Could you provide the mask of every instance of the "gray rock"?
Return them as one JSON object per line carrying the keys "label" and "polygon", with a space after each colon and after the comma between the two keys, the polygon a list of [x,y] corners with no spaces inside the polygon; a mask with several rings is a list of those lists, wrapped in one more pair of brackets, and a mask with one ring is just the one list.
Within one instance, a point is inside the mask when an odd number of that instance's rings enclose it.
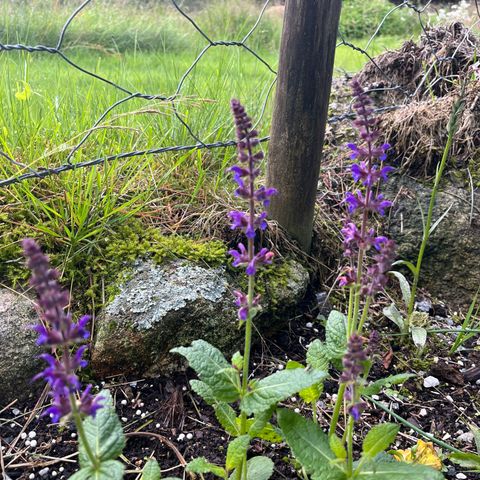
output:
{"label": "gray rock", "polygon": [[42,387],[41,382],[32,383],[31,378],[42,369],[42,361],[36,357],[44,350],[36,344],[37,335],[29,327],[37,322],[37,314],[32,301],[26,297],[6,289],[0,289],[0,375],[0,406],[5,405],[15,399],[25,399],[33,391],[37,391]]}
{"label": "gray rock", "polygon": [[[228,355],[238,349],[243,336],[243,328],[239,330],[232,290],[238,288],[238,277],[234,277],[223,267],[209,268],[186,261],[175,261],[157,265],[146,261],[138,263],[120,288],[120,292],[96,319],[96,331],[92,354],[92,366],[96,375],[105,376],[119,373],[145,375],[168,374],[180,367],[180,357],[169,354],[171,348],[187,344],[196,339],[207,340]],[[268,334],[284,326],[288,316],[284,314],[299,302],[305,294],[309,279],[308,271],[297,263],[289,261],[287,265],[288,274],[273,286],[273,280],[260,286],[267,292],[262,302],[264,310],[255,320],[255,325],[262,334]],[[276,318],[272,322],[272,310]]]}
{"label": "gray rock", "polygon": [[[472,205],[470,188],[446,177],[442,182],[434,211],[433,224],[449,209],[448,213],[430,237],[424,257],[419,286],[438,298],[444,300],[449,307],[464,307],[469,305],[478,287],[480,279],[480,247],[478,239],[480,238],[480,193],[475,190]],[[406,176],[393,178],[389,186],[388,198],[396,198],[390,217],[389,234],[399,244],[398,257],[415,263],[422,237],[422,222],[418,203],[422,206],[423,211],[427,214],[433,181],[424,184]]]}

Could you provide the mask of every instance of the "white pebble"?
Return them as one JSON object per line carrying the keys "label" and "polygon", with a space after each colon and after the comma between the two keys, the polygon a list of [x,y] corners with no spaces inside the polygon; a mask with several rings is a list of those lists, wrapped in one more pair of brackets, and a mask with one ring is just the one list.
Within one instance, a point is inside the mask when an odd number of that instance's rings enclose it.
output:
{"label": "white pebble", "polygon": [[308,322],[305,324],[306,328],[311,328],[313,327],[313,323],[312,322]]}
{"label": "white pebble", "polygon": [[284,369],[284,365],[283,364],[279,364],[277,367],[278,370],[283,370]]}
{"label": "white pebble", "polygon": [[161,426],[158,422],[155,426],[158,430]]}
{"label": "white pebble", "polygon": [[291,398],[292,403],[293,402],[297,402],[297,398],[294,396],[292,397]]}
{"label": "white pebble", "polygon": [[49,470],[49,469],[50,468],[46,467],[42,469],[38,472],[39,475],[43,477],[44,476],[48,474]]}
{"label": "white pebble", "polygon": [[451,438],[451,435],[449,433],[445,433],[445,434],[442,438],[442,440],[447,440]]}
{"label": "white pebble", "polygon": [[12,422],[10,425],[11,428],[15,428],[16,426],[16,424]]}
{"label": "white pebble", "polygon": [[141,410],[137,409],[139,410],[136,410],[135,414],[138,416],[140,416],[142,414]]}
{"label": "white pebble", "polygon": [[427,416],[428,414],[427,410],[424,408],[422,408],[419,413],[421,417],[422,416]]}
{"label": "white pebble", "polygon": [[64,468],[62,465],[59,469],[59,471],[61,474],[64,470]]}
{"label": "white pebble", "polygon": [[121,417],[121,419],[123,422],[127,422],[128,420],[128,418],[126,417]]}
{"label": "white pebble", "polygon": [[440,382],[437,378],[432,376],[429,376],[425,378],[423,384],[425,388],[432,388],[437,386],[441,383]]}
{"label": "white pebble", "polygon": [[142,401],[139,405],[142,409],[145,405]]}
{"label": "white pebble", "polygon": [[71,434],[71,438],[76,438],[76,436],[77,436],[75,432],[72,432]]}
{"label": "white pebble", "polygon": [[446,398],[449,402],[453,403],[454,402],[453,398],[449,395],[447,395]]}
{"label": "white pebble", "polygon": [[141,418],[145,418],[145,415],[147,414],[143,413],[141,414]]}
{"label": "white pebble", "polygon": [[28,437],[31,438],[31,439],[36,437],[36,433],[35,431],[31,431],[30,433],[29,431]]}
{"label": "white pebble", "polygon": [[22,432],[20,436],[21,439],[25,440],[27,438],[27,434],[26,432]]}
{"label": "white pebble", "polygon": [[12,414],[16,416],[20,414],[21,412],[18,408],[14,408],[12,411]]}
{"label": "white pebble", "polygon": [[296,414],[300,413],[300,408],[296,408],[294,409],[295,413],[298,413]]}
{"label": "white pebble", "polygon": [[58,474],[55,470],[51,472],[51,476],[54,477],[56,477]]}
{"label": "white pebble", "polygon": [[193,435],[192,433],[188,433],[186,436],[187,440],[191,440],[193,439]]}
{"label": "white pebble", "polygon": [[25,442],[25,445],[29,447],[31,444],[31,442],[28,438]]}
{"label": "white pebble", "polygon": [[185,434],[181,433],[180,435],[179,433],[177,440],[179,441],[183,441],[185,438]]}
{"label": "white pebble", "polygon": [[467,477],[466,475],[462,473],[458,473],[457,475],[456,473],[456,478],[460,480],[464,480],[468,478]]}
{"label": "white pebble", "polygon": [[457,441],[464,443],[473,443],[474,439],[474,434],[471,432],[461,433],[457,438]]}
{"label": "white pebble", "polygon": [[35,477],[34,473],[31,473],[28,478],[31,480],[33,480]]}
{"label": "white pebble", "polygon": [[120,401],[121,405],[127,405],[127,403],[128,403],[126,399],[124,399]]}
{"label": "white pebble", "polygon": [[33,449],[34,448],[37,446],[37,441],[33,439],[30,441],[30,445]]}

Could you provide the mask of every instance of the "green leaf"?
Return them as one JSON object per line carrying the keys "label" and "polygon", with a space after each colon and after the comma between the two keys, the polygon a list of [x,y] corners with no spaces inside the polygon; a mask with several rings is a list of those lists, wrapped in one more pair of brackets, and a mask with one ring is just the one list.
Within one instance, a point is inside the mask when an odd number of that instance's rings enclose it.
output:
{"label": "green leaf", "polygon": [[186,471],[199,474],[208,473],[212,473],[217,476],[224,479],[228,477],[227,476],[225,469],[209,462],[203,457],[198,457],[188,463],[186,467]]}
{"label": "green leaf", "polygon": [[232,357],[232,362],[231,360],[232,366],[234,366],[238,371],[242,370],[243,366],[243,356],[237,351]]}
{"label": "green leaf", "polygon": [[[323,384],[315,384],[300,391],[299,394],[302,399],[307,403],[311,403],[318,400],[320,396],[323,391]],[[287,362],[286,369],[288,370],[299,369],[303,369],[306,367],[299,362],[290,360]]]}
{"label": "green leaf", "polygon": [[287,442],[296,458],[305,469],[309,473],[321,478],[330,478],[329,474],[335,479],[344,477],[339,465],[334,464],[336,457],[330,448],[328,437],[318,425],[289,410],[282,409],[277,412],[278,422]]}
{"label": "green leaf", "polygon": [[410,378],[414,377],[417,375],[407,373],[398,374],[389,376],[378,380],[365,387],[362,391],[362,394],[368,396],[377,394],[381,391],[384,386],[388,386],[395,385],[403,383]]}
{"label": "green leaf", "polygon": [[411,329],[411,333],[413,341],[416,346],[420,348],[424,348],[425,345],[427,340],[427,331],[425,328],[421,327],[412,327]]}
{"label": "green leaf", "polygon": [[465,468],[472,468],[480,471],[480,455],[472,453],[462,453],[452,453],[448,458],[453,462]]}
{"label": "green leaf", "polygon": [[412,273],[414,275],[416,275],[416,267],[412,262],[404,260],[398,260],[393,263],[392,266],[398,266],[398,265],[402,266],[402,265],[407,267]]}
{"label": "green leaf", "polygon": [[333,309],[329,315],[326,325],[326,337],[325,346],[331,359],[343,357],[345,353],[347,346],[346,321],[346,316],[342,313]]}
{"label": "green leaf", "polygon": [[123,480],[124,468],[123,464],[116,460],[108,460],[101,463],[99,469],[95,469],[90,465],[84,468],[82,468],[72,476],[69,477],[70,480]]}
{"label": "green leaf", "polygon": [[249,386],[249,390],[246,396],[241,400],[241,410],[248,414],[255,414],[267,410],[279,402],[284,400],[295,393],[323,380],[328,374],[324,372],[295,369],[293,370],[285,370],[277,372],[259,381],[253,381]]}
{"label": "green leaf", "polygon": [[403,300],[405,304],[406,307],[408,307],[410,303],[411,297],[411,290],[410,285],[408,281],[405,276],[401,273],[396,271],[390,271],[389,273],[393,275],[398,279],[402,293]]}
{"label": "green leaf", "polygon": [[308,346],[306,357],[307,365],[314,369],[324,371],[328,371],[330,360],[329,354],[327,349],[324,343],[320,340],[316,339]]}
{"label": "green leaf", "polygon": [[439,472],[429,467],[401,462],[389,462],[385,463],[381,462],[371,462],[368,464],[364,465],[356,478],[364,480],[403,480],[407,479],[422,480],[444,480],[444,476]]}
{"label": "green leaf", "polygon": [[247,451],[250,444],[250,435],[243,435],[236,438],[229,443],[227,451],[226,466],[227,470],[232,470],[239,467],[240,464],[242,463]]}
{"label": "green leaf", "polygon": [[330,448],[337,458],[343,460],[347,458],[347,451],[341,440],[336,434],[332,434],[329,438],[329,444]]}
{"label": "green leaf", "polygon": [[145,465],[142,471],[142,473],[141,480],[160,480],[161,478],[161,471],[159,465],[157,461],[152,459],[149,459]]}
{"label": "green leaf", "polygon": [[269,442],[270,443],[279,443],[283,441],[283,437],[279,432],[279,430],[270,423],[267,423],[262,430],[259,431],[256,435],[256,437]]}
{"label": "green leaf", "polygon": [[[122,452],[125,445],[125,439],[122,426],[115,411],[110,393],[106,390],[102,390],[99,395],[103,397],[103,408],[97,411],[95,418],[91,417],[87,417],[83,422],[83,426],[86,438],[91,451],[98,460],[103,463],[109,460],[114,460],[118,458]],[[82,468],[91,466],[90,460],[86,452],[83,442],[79,439],[79,463]]]}
{"label": "green leaf", "polygon": [[193,391],[199,395],[207,404],[212,405],[216,402],[215,396],[213,391],[211,387],[204,382],[194,379],[190,381],[190,385]]}
{"label": "green leaf", "polygon": [[247,430],[251,438],[259,438],[267,441],[271,443],[278,443],[283,440],[282,436],[278,433],[277,429],[270,424],[269,421],[277,405],[275,405],[269,409],[262,412],[257,413],[254,417],[247,420]]}
{"label": "green leaf", "polygon": [[221,402],[214,405],[214,409],[216,417],[219,422],[226,432],[233,436],[238,436],[240,433],[237,423],[237,416],[235,410],[231,406],[224,402]]}
{"label": "green leaf", "polygon": [[384,316],[386,317],[396,324],[398,328],[402,331],[404,330],[405,326],[405,322],[403,317],[396,307],[393,303],[389,306],[384,308],[383,311]]}
{"label": "green leaf", "polygon": [[172,353],[178,353],[182,355],[188,360],[190,367],[194,369],[198,375],[201,381],[208,385],[211,389],[215,397],[218,401],[233,402],[239,399],[239,393],[237,388],[238,376],[238,371],[231,366],[219,350],[203,340],[194,340],[190,347],[179,347],[171,350]]}
{"label": "green leaf", "polygon": [[390,444],[394,441],[400,428],[398,425],[391,423],[383,423],[375,426],[369,431],[364,440],[362,447],[362,455],[371,459],[388,448]]}
{"label": "green leaf", "polygon": [[257,456],[252,458],[247,461],[247,480],[268,480],[271,476],[273,474],[274,466],[273,462],[270,458],[262,456]]}
{"label": "green leaf", "polygon": [[301,363],[296,361],[290,360],[289,360],[286,365],[286,369],[288,370],[299,369],[305,369],[305,366]]}

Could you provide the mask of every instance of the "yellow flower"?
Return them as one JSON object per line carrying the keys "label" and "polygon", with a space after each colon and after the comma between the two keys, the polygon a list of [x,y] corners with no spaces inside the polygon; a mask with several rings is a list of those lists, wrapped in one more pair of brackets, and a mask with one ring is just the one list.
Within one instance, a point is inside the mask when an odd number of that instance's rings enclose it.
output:
{"label": "yellow flower", "polygon": [[30,98],[32,94],[32,90],[30,86],[27,82],[23,82],[24,86],[23,90],[20,90],[20,87],[17,83],[17,93],[16,91],[15,96],[18,100],[22,101],[26,101]]}
{"label": "yellow flower", "polygon": [[442,468],[442,463],[431,442],[425,442],[421,440],[417,440],[417,445],[410,449],[402,450],[395,450],[390,452],[394,457],[397,460],[402,462],[418,464],[429,466],[440,471]]}

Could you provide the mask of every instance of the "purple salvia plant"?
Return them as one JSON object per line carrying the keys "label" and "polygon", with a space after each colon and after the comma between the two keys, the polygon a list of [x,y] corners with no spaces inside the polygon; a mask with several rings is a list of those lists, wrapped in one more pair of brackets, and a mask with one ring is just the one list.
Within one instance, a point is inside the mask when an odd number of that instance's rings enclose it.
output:
{"label": "purple salvia plant", "polygon": [[48,366],[33,379],[44,379],[50,386],[50,394],[52,398],[52,403],[45,413],[50,415],[55,423],[71,415],[78,417],[87,416],[95,416],[98,409],[102,408],[101,397],[93,397],[90,384],[80,394],[81,384],[76,373],[78,369],[86,367],[87,363],[83,358],[87,346],[83,345],[74,353],[70,352],[72,347],[87,340],[90,332],[85,328],[91,317],[87,316],[81,317],[77,323],[73,322],[71,315],[65,310],[70,301],[69,293],[60,287],[58,280],[60,273],[55,269],[51,268],[48,257],[44,255],[38,244],[32,239],[25,239],[22,244],[28,267],[32,272],[30,283],[37,293],[38,297],[38,306],[41,322],[32,328],[39,334],[37,344],[49,346],[53,349],[53,354],[44,354],[40,357],[47,362]]}
{"label": "purple salvia plant", "polygon": [[[275,189],[262,186],[256,187],[255,182],[260,173],[259,164],[264,157],[261,151],[253,152],[259,143],[257,131],[253,128],[252,121],[239,101],[231,100],[231,106],[236,130],[238,158],[239,164],[230,168],[237,186],[235,194],[247,202],[249,208],[246,212],[234,210],[229,213],[232,229],[237,229],[244,233],[247,239],[247,247],[242,243],[238,244],[237,248],[228,251],[233,258],[233,267],[244,267],[248,278],[248,290],[246,294],[239,291],[234,292],[240,321],[245,322],[245,340],[243,360],[241,392],[239,397],[243,398],[248,392],[249,365],[252,334],[252,321],[256,310],[260,305],[260,296],[255,294],[255,276],[259,267],[272,263],[274,253],[263,247],[257,253],[254,241],[257,229],[263,230],[267,227],[266,218],[266,212],[262,209],[268,206],[272,195],[277,193]],[[247,416],[243,410],[240,419],[240,436],[247,433]],[[236,480],[242,479],[245,472],[246,454],[236,472]]]}
{"label": "purple salvia plant", "polygon": [[[238,244],[237,248],[228,251],[233,258],[232,265],[236,267],[243,266],[248,276],[254,277],[259,266],[272,263],[273,253],[264,247],[256,253],[254,240],[257,229],[263,230],[267,227],[265,211],[257,212],[257,205],[267,207],[270,202],[270,197],[276,193],[275,189],[262,186],[256,188],[255,181],[260,173],[259,163],[263,158],[263,151],[254,152],[255,147],[259,144],[258,133],[252,126],[252,121],[239,101],[231,100],[231,107],[236,128],[237,146],[239,164],[229,168],[234,175],[234,179],[238,186],[235,192],[236,196],[242,198],[248,202],[248,211],[231,211],[229,215],[231,222],[231,228],[240,230],[247,236],[247,247],[242,243]],[[248,295],[238,291],[234,292],[236,303],[239,308],[238,313],[239,319],[243,321],[247,320],[251,308],[259,306],[259,296],[254,297],[252,290]]]}

